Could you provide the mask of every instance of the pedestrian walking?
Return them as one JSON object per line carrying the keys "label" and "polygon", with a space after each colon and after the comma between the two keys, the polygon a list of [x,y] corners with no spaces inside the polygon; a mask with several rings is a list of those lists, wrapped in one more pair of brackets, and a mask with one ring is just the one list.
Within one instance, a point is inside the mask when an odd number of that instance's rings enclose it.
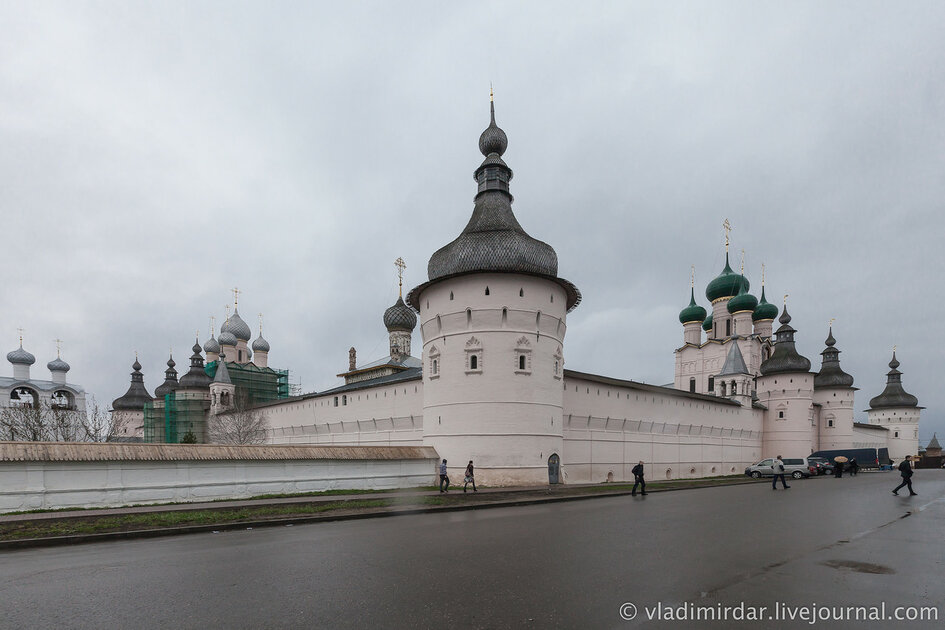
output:
{"label": "pedestrian walking", "polygon": [[859,468],[856,458],[851,458],[849,463],[850,469],[850,473],[852,476],[856,476]]}
{"label": "pedestrian walking", "polygon": [[645,489],[646,485],[644,477],[645,472],[644,469],[644,463],[641,459],[637,465],[632,468],[631,472],[634,476],[634,485],[632,489],[631,496],[635,496],[638,484],[641,488],[641,494],[645,496],[647,493]]}
{"label": "pedestrian walking", "polygon": [[772,489],[776,491],[776,485],[779,478],[784,489],[788,489],[791,487],[786,484],[785,475],[785,467],[781,455],[778,455],[772,464],[774,475],[772,483]]}
{"label": "pedestrian walking", "polygon": [[441,493],[445,492],[448,493],[450,482],[447,472],[447,460],[443,459],[439,467],[440,486],[439,488]]}
{"label": "pedestrian walking", "polygon": [[914,492],[911,481],[913,474],[911,463],[912,456],[907,456],[898,466],[903,482],[892,491],[893,494],[898,496],[898,491],[905,486],[907,486],[912,497],[919,493]]}
{"label": "pedestrian walking", "polygon": [[470,460],[468,464],[465,472],[463,492],[467,492],[467,485],[471,482],[474,492],[477,492],[474,475],[474,467],[473,460]]}

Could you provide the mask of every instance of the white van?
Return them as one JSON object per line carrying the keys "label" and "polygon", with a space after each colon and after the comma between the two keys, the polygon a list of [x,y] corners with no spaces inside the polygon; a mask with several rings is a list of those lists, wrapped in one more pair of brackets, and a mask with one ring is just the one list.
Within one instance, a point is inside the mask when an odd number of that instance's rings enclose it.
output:
{"label": "white van", "polygon": [[[805,478],[810,476],[810,465],[806,457],[799,458],[783,458],[783,462],[785,470],[785,475],[789,475],[795,479]],[[773,464],[776,458],[767,458],[745,469],[745,474],[754,478],[759,478],[763,476],[774,476]]]}

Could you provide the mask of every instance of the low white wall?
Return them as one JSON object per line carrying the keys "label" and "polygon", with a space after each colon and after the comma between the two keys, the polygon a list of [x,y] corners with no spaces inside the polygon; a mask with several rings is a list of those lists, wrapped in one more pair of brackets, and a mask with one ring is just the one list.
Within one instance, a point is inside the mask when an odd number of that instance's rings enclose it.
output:
{"label": "low white wall", "polygon": [[[78,507],[112,507],[133,504],[201,501],[226,498],[245,498],[261,494],[308,492],[335,489],[384,489],[422,486],[434,483],[437,457],[432,448],[386,447],[366,450],[379,451],[377,459],[365,459],[364,449],[337,447],[263,447],[270,452],[242,458],[210,457],[184,457],[172,459],[107,458],[108,453],[77,460],[40,455],[27,458],[3,457],[5,444],[0,443],[0,512]],[[298,451],[304,448],[310,450],[309,456],[299,458]],[[203,451],[211,447],[202,445],[189,447]]]}

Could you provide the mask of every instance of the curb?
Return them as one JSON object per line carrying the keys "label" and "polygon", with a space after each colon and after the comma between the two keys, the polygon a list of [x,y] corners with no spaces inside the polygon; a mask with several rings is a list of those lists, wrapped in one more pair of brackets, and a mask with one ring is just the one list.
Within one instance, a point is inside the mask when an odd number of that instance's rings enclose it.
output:
{"label": "curb", "polygon": [[[622,490],[567,496],[554,496],[505,500],[496,502],[440,506],[397,508],[368,508],[363,512],[348,514],[305,516],[205,525],[181,526],[164,528],[36,538],[0,541],[0,551],[41,547],[50,547],[139,538],[151,538],[189,534],[231,531],[258,528],[356,520],[445,512],[454,512],[493,508],[512,507],[625,496],[629,496],[632,491]],[[754,479],[732,483],[659,489],[654,489],[646,494],[756,484],[760,482]]]}

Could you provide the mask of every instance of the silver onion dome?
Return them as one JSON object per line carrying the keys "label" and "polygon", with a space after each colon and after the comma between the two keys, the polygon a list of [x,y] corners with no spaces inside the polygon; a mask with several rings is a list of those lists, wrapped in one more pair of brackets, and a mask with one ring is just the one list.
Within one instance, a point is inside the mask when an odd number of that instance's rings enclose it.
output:
{"label": "silver onion dome", "polygon": [[253,342],[252,346],[252,350],[256,352],[264,352],[268,353],[270,350],[270,345],[261,335]]}
{"label": "silver onion dome", "polygon": [[251,337],[251,330],[247,323],[240,317],[237,309],[234,309],[233,315],[228,318],[221,328],[221,341],[224,333],[229,332],[233,334],[238,340],[249,341]]}
{"label": "silver onion dome", "polygon": [[205,343],[203,347],[204,352],[209,353],[220,353],[220,344],[213,335]]}
{"label": "silver onion dome", "polygon": [[47,363],[47,367],[50,372],[67,372],[71,369],[70,365],[59,357]]}
{"label": "silver onion dome", "polygon": [[223,346],[235,346],[238,342],[236,335],[229,331],[225,331],[221,333],[219,340],[219,344]]}
{"label": "silver onion dome", "polygon": [[29,366],[34,364],[36,360],[34,355],[23,349],[21,341],[20,347],[7,354],[7,359],[11,364],[18,365],[25,365]]}
{"label": "silver onion dome", "polygon": [[417,322],[417,317],[414,311],[407,306],[400,296],[396,303],[385,311],[383,318],[384,324],[388,331],[400,330],[408,332],[412,332],[416,326]]}

